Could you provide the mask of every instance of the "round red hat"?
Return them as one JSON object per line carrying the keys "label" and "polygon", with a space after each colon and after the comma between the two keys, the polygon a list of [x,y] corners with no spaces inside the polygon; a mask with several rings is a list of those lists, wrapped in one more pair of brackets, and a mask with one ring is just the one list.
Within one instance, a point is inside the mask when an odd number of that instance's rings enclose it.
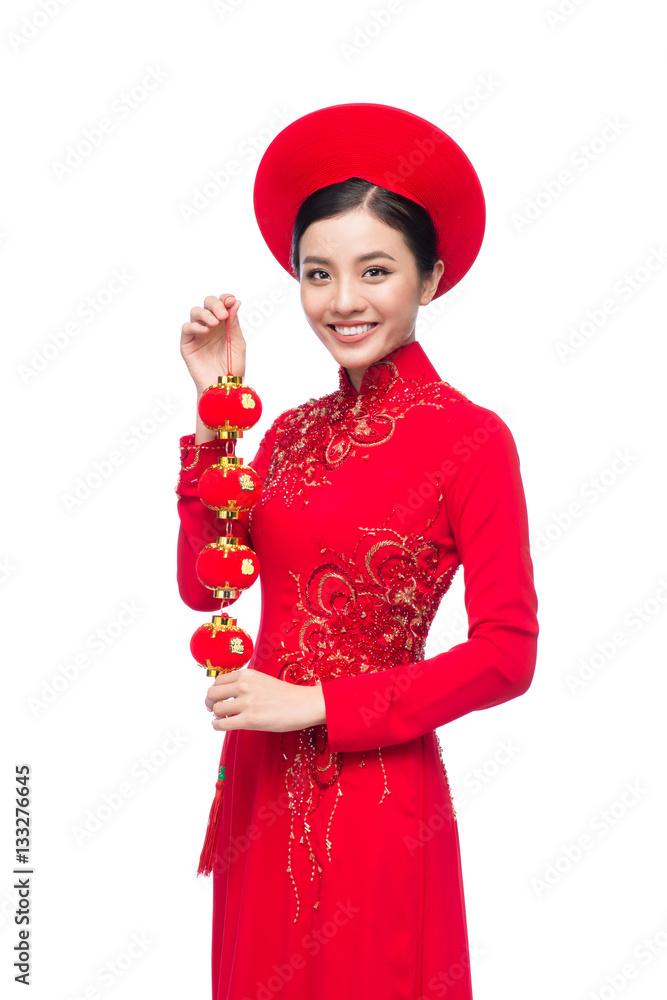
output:
{"label": "round red hat", "polygon": [[446,267],[433,298],[451,289],[471,267],[480,249],[485,229],[485,202],[479,178],[466,154],[450,136],[427,120],[403,109],[376,103],[350,103],[326,107],[307,114],[286,126],[268,145],[259,163],[254,185],[253,202],[258,225],[272,254],[293,277],[290,261],[292,232],[298,209],[307,196],[322,187],[358,176],[419,203],[428,211],[436,228],[438,252]]}

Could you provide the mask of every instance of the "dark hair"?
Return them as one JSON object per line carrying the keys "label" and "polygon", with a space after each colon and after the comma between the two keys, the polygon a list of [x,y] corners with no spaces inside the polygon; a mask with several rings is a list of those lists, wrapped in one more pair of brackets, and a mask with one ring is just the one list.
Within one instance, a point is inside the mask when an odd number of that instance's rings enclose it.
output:
{"label": "dark hair", "polygon": [[353,177],[346,180],[320,188],[307,197],[299,208],[293,228],[291,254],[291,265],[294,276],[299,280],[299,243],[306,229],[316,221],[341,215],[360,207],[364,207],[379,220],[400,232],[406,244],[413,254],[419,274],[423,278],[431,274],[437,260],[441,259],[437,249],[437,235],[431,216],[424,208],[408,198],[361,178]]}

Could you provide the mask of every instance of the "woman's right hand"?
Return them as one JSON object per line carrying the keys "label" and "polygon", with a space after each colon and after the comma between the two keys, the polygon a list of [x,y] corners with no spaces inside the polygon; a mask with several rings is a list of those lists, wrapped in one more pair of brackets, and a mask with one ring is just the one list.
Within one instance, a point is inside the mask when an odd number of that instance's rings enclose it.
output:
{"label": "woman's right hand", "polygon": [[190,322],[183,325],[181,335],[181,353],[200,394],[207,386],[216,384],[218,375],[227,375],[227,350],[226,319],[230,316],[230,334],[232,361],[232,374],[244,378],[245,372],[246,345],[238,319],[238,309],[242,303],[231,294],[224,294],[218,297],[212,295],[205,297],[203,307],[195,306],[190,310]]}

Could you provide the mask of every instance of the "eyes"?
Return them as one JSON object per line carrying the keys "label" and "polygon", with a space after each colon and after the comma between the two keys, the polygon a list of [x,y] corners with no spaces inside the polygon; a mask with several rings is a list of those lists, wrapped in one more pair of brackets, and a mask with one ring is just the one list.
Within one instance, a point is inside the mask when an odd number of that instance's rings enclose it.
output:
{"label": "eyes", "polygon": [[[384,268],[379,266],[373,266],[368,268],[367,268],[364,274],[368,274],[370,272],[377,272],[378,276],[390,274],[391,272]],[[315,268],[306,272],[306,277],[311,279],[316,275],[328,275],[328,272],[321,269]]]}

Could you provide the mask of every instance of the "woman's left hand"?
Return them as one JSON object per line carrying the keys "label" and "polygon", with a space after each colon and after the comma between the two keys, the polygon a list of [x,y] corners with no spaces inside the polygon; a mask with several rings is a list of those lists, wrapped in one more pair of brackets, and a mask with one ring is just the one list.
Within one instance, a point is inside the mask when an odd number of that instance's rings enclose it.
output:
{"label": "woman's left hand", "polygon": [[229,672],[218,674],[208,692],[205,700],[206,708],[216,716],[212,723],[214,729],[222,731],[242,729],[285,732],[303,729],[326,722],[325,704],[321,684],[311,685],[298,685],[284,681],[258,670],[244,667]]}

